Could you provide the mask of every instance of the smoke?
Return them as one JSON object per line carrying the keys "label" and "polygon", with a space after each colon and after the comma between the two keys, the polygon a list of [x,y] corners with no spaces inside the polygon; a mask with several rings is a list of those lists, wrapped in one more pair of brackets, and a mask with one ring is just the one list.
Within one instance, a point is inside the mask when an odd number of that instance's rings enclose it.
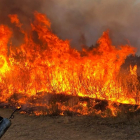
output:
{"label": "smoke", "polygon": [[[140,12],[140,3],[135,0],[112,0],[114,1],[108,0],[69,0],[26,0],[22,1],[16,0],[0,0],[0,23],[9,24],[7,14],[18,14],[22,23],[26,23],[25,25],[28,29],[28,24],[32,18],[33,14],[35,10],[39,12],[45,13],[50,20],[52,24],[52,29],[54,33],[58,35],[62,39],[68,39],[71,41],[71,45],[76,48],[80,50],[80,46],[84,44],[84,45],[89,46],[94,45],[98,39],[102,34],[103,31],[110,30],[110,36],[114,45],[119,45],[130,44],[138,48],[137,54],[140,54],[139,45],[140,47],[140,39],[139,41],[140,32],[139,28],[140,22],[139,16]],[[20,37],[17,33],[17,38]]]}

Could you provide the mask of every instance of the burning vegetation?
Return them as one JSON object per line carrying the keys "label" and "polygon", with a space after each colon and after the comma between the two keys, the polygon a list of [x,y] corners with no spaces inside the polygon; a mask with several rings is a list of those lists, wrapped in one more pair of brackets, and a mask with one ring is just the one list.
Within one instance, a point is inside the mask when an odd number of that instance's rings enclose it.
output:
{"label": "burning vegetation", "polygon": [[78,51],[70,47],[69,40],[64,41],[58,38],[51,30],[51,24],[45,15],[35,12],[34,13],[34,20],[31,24],[31,27],[28,31],[23,29],[17,15],[9,15],[12,24],[16,26],[24,36],[24,40],[20,46],[15,47],[11,40],[12,36],[12,29],[4,25],[0,25],[0,47],[1,45],[0,54],[0,98],[1,106],[12,106],[16,107],[21,106],[24,112],[33,113],[37,115],[46,114],[53,114],[64,115],[70,113],[83,114],[81,115],[99,114],[103,116],[109,115],[116,115],[120,110],[120,104],[131,104],[135,106],[140,104],[139,97],[140,90],[139,92],[140,85],[137,76],[137,66],[130,66],[130,70],[125,73],[121,71],[121,67],[127,56],[131,54],[134,55],[136,51],[134,47],[128,45],[116,47],[112,45],[108,31],[104,32],[97,42],[97,47],[93,47],[92,49],[83,49],[82,51]]}

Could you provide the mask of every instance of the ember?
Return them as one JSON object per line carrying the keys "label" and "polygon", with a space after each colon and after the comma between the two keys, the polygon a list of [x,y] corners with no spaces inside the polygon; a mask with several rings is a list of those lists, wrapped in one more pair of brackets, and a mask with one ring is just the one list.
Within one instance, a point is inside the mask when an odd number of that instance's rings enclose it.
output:
{"label": "ember", "polygon": [[[34,15],[34,20],[31,24],[31,29],[28,31],[23,30],[22,25],[19,20],[17,15],[9,15],[12,24],[18,27],[24,36],[24,41],[22,45],[16,48],[14,44],[10,43],[10,50],[8,53],[8,43],[12,36],[12,32],[10,28],[4,25],[0,25],[0,43],[1,47],[0,54],[0,100],[2,104],[13,106],[22,106],[25,112],[35,113],[36,115],[57,113],[60,115],[65,115],[65,113],[76,113],[84,115],[93,114],[100,114],[103,116],[107,116],[106,109],[110,110],[110,115],[116,115],[119,109],[115,105],[119,106],[120,103],[127,104],[139,105],[140,103],[138,96],[139,94],[139,83],[137,79],[137,66],[130,66],[130,73],[122,74],[120,70],[123,63],[128,55],[132,54],[134,55],[136,51],[134,47],[128,45],[116,47],[112,45],[108,31],[104,32],[97,42],[98,46],[90,50],[83,49],[81,52],[71,48],[68,40],[63,41],[51,32],[51,24],[45,15],[35,12]],[[37,34],[39,42],[34,41],[33,33]]]}

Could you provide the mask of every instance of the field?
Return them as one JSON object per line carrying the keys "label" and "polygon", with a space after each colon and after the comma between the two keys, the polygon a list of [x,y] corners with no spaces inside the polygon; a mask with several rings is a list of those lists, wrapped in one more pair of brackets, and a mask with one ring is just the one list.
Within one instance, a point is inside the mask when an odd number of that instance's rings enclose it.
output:
{"label": "field", "polygon": [[[12,121],[12,125],[10,127],[6,132],[1,139],[2,140],[28,140],[26,139],[33,140],[139,140],[140,138],[140,114],[134,115],[123,114],[117,117],[102,118],[98,116],[32,116],[25,114],[19,114],[17,111],[13,120],[10,121]],[[11,109],[6,109],[0,108],[0,115],[5,118],[9,117],[12,111]]]}

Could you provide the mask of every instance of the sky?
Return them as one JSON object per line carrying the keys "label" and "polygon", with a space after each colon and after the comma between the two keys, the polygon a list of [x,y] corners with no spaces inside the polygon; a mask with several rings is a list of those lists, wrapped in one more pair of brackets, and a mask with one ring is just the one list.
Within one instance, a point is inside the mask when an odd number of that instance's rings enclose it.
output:
{"label": "sky", "polygon": [[[140,15],[140,0],[26,0],[22,1],[16,0],[0,0],[0,24],[7,24],[10,26],[8,17],[6,16],[9,14],[18,14],[22,23],[24,23],[27,28],[33,15],[33,11],[37,11],[46,14],[49,19],[50,19],[53,32],[58,35],[61,39],[65,40],[66,39],[70,40],[72,47],[77,48],[75,49],[80,49],[83,44],[89,47],[95,44],[98,39],[104,31],[109,30],[113,45],[122,45],[129,44],[137,48],[137,54],[140,55]],[[20,36],[16,31],[15,36],[15,42],[22,40],[22,35]]]}
{"label": "sky", "polygon": [[140,3],[140,0],[136,0],[135,4],[136,4]]}
{"label": "sky", "polygon": [[[48,13],[52,22],[52,26],[55,31],[61,38],[66,39],[68,38],[72,41],[72,45],[77,47],[78,48],[83,43],[84,43],[88,46],[94,45],[103,32],[109,29],[110,33],[110,36],[114,45],[124,45],[129,43],[131,45],[137,47],[137,54],[140,55],[140,42],[139,38],[140,34],[140,21],[139,17],[140,13],[140,0],[137,1],[133,0],[112,0],[114,1],[108,0],[81,0],[79,4],[79,0],[75,1],[69,0],[56,0],[54,1],[58,4],[54,6],[55,11],[52,11],[52,13]],[[55,13],[57,14],[52,14]]]}

